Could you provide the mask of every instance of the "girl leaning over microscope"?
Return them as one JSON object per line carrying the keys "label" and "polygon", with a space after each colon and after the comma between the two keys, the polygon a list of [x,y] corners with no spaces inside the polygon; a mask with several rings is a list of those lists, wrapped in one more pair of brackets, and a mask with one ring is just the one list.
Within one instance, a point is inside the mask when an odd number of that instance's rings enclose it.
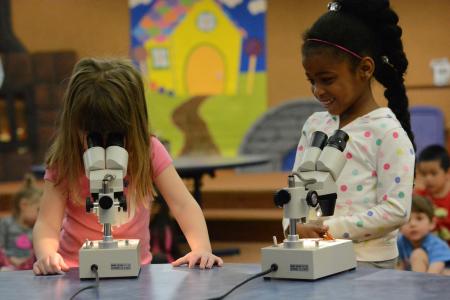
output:
{"label": "girl leaning over microscope", "polygon": [[[350,137],[345,152],[347,162],[338,180],[338,197],[334,216],[324,222],[324,226],[297,225],[301,237],[322,237],[327,231],[336,238],[352,239],[359,265],[394,269],[398,255],[396,240],[398,228],[408,220],[410,212],[415,158],[406,91],[403,77],[408,65],[401,39],[402,31],[398,24],[398,17],[387,0],[339,0],[329,4],[329,11],[320,17],[304,35],[302,50],[303,65],[314,95],[327,111],[313,114],[304,125],[293,170],[298,168],[304,150],[310,143],[312,132],[323,131],[330,137],[337,128],[345,131]],[[380,107],[372,94],[371,83],[373,77],[384,86],[388,107]]]}
{"label": "girl leaning over microscope", "polygon": [[156,187],[162,195],[186,237],[191,249],[190,253],[172,263],[175,267],[187,263],[191,268],[198,264],[201,269],[223,264],[222,259],[212,254],[205,220],[200,208],[179,177],[165,148],[149,131],[147,110],[142,79],[129,61],[114,60],[82,59],[75,67],[65,94],[63,108],[56,137],[47,155],[44,191],[40,210],[33,234],[34,247],[37,260],[33,268],[35,275],[44,275],[58,273],[78,266],[78,252],[85,239],[98,240],[103,238],[102,227],[96,215],[86,213],[85,200],[90,194],[87,178],[84,173],[82,156],[87,147],[86,134],[94,131],[106,135],[112,132],[121,133],[125,138],[125,147],[129,155],[127,177],[129,183],[125,191],[128,201],[128,209],[135,212],[128,222],[118,227],[113,227],[113,236],[118,239],[141,239],[141,264],[149,264],[152,259],[149,247],[149,207]]}

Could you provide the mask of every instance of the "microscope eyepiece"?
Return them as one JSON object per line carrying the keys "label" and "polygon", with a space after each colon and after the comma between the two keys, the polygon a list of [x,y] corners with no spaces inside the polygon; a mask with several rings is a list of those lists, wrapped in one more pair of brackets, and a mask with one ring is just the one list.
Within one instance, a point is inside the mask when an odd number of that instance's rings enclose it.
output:
{"label": "microscope eyepiece", "polygon": [[333,134],[328,140],[327,146],[330,146],[335,148],[342,152],[343,152],[346,146],[346,144],[349,139],[349,137],[347,133],[341,130],[336,130]]}
{"label": "microscope eyepiece", "polygon": [[328,136],[323,132],[319,131],[315,131],[312,135],[312,138],[311,147],[316,147],[321,149],[322,151],[325,146],[327,142]]}
{"label": "microscope eyepiece", "polygon": [[107,137],[106,147],[113,146],[118,146],[123,148],[124,146],[124,135],[120,133],[114,132],[113,133],[109,133]]}
{"label": "microscope eyepiece", "polygon": [[87,136],[87,142],[88,148],[97,147],[103,147],[103,138],[101,134],[97,132],[89,132]]}

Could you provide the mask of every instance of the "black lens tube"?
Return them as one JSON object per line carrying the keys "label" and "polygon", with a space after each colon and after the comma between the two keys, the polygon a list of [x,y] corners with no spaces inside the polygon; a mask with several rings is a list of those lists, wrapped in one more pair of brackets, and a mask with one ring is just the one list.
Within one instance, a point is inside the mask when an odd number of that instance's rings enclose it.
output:
{"label": "black lens tube", "polygon": [[341,130],[336,130],[333,134],[328,140],[327,146],[330,146],[335,148],[343,152],[346,146],[346,144],[349,139],[349,137],[347,133]]}
{"label": "black lens tube", "polygon": [[312,141],[310,146],[320,148],[322,151],[325,146],[327,142],[328,136],[323,132],[319,131],[315,131],[312,135]]}
{"label": "black lens tube", "polygon": [[112,132],[114,133],[109,133],[107,137],[106,147],[113,146],[118,146],[123,148],[124,146],[124,135],[120,133],[118,133]]}
{"label": "black lens tube", "polygon": [[89,132],[87,136],[87,142],[88,148],[97,147],[103,147],[103,138],[101,134],[97,132]]}

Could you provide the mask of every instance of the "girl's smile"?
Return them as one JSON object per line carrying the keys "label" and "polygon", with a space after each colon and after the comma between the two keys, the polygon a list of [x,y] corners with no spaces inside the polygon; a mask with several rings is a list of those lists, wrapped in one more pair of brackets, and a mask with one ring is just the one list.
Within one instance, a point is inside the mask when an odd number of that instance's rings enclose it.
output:
{"label": "girl's smile", "polygon": [[330,114],[341,116],[341,122],[340,127],[363,115],[379,107],[374,100],[370,88],[370,75],[366,76],[367,72],[362,69],[366,67],[371,63],[370,58],[363,58],[359,66],[354,70],[351,69],[350,65],[346,59],[338,58],[324,51],[305,55],[303,59],[303,64],[307,77],[311,84],[312,93],[316,98]]}

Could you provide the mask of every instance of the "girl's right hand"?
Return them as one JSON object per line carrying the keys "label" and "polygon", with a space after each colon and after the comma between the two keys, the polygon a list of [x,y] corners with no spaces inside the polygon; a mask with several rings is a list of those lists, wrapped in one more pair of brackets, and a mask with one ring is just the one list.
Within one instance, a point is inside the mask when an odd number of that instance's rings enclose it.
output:
{"label": "girl's right hand", "polygon": [[33,272],[37,275],[42,275],[61,274],[62,272],[66,272],[70,269],[69,268],[59,253],[53,253],[55,254],[48,255],[39,259],[34,263],[33,268]]}
{"label": "girl's right hand", "polygon": [[325,225],[304,224],[297,224],[297,232],[300,238],[322,238],[327,231],[328,231],[329,227]]}

